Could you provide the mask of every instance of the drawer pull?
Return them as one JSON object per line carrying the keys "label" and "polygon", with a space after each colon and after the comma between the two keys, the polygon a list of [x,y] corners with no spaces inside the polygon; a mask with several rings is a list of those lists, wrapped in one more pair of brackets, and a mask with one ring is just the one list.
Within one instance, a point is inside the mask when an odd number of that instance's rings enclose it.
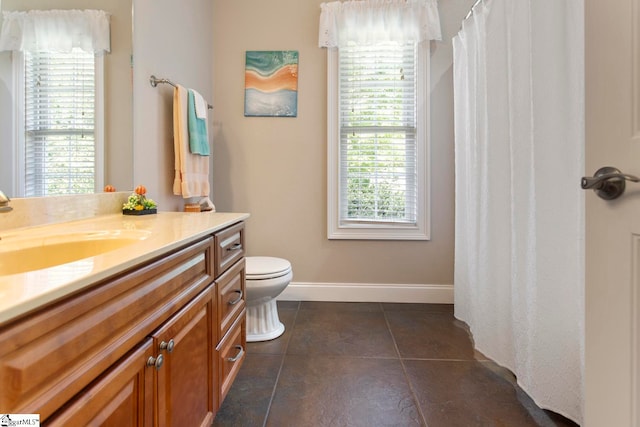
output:
{"label": "drawer pull", "polygon": [[242,244],[240,243],[236,243],[227,248],[227,251],[234,251],[242,249]]}
{"label": "drawer pull", "polygon": [[162,354],[160,354],[155,358],[151,356],[147,361],[147,366],[156,368],[156,370],[159,370],[162,365],[164,361]]}
{"label": "drawer pull", "polygon": [[238,350],[239,350],[236,356],[234,357],[230,357],[226,359],[229,362],[235,362],[241,358],[244,354],[244,350],[242,346],[241,345],[237,345],[234,347]]}
{"label": "drawer pull", "polygon": [[241,301],[243,298],[243,292],[241,289],[232,291],[239,294],[237,298],[233,300],[228,302],[229,305],[234,305]]}
{"label": "drawer pull", "polygon": [[160,348],[160,350],[167,350],[169,354],[170,352],[171,354],[174,348],[175,344],[173,339],[170,339],[168,343],[164,341],[161,342],[159,346]]}

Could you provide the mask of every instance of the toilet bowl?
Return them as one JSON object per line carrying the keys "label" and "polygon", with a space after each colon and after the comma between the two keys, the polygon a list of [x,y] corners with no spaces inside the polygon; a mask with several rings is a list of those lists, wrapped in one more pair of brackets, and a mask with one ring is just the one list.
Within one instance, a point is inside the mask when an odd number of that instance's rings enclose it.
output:
{"label": "toilet bowl", "polygon": [[286,287],[292,279],[292,270],[290,262],[284,259],[272,257],[261,257],[246,257],[246,304],[247,308],[246,321],[246,338],[247,342],[265,341],[277,338],[284,333],[285,328],[279,319],[276,302],[276,298]]}

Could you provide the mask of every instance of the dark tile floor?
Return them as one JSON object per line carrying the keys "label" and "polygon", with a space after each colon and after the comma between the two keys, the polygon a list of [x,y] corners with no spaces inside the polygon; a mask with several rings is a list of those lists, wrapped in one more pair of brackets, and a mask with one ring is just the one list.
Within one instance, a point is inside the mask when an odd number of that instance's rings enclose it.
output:
{"label": "dark tile floor", "polygon": [[555,414],[542,410],[517,386],[514,376],[507,370],[498,366],[473,349],[471,337],[465,324],[455,319],[452,305],[365,303],[278,302],[280,319],[287,329],[282,336],[272,341],[248,344],[246,360],[214,421],[214,426],[273,426],[277,427],[356,426],[413,426],[446,427],[495,426],[506,427],[545,426],[575,426],[575,424]]}

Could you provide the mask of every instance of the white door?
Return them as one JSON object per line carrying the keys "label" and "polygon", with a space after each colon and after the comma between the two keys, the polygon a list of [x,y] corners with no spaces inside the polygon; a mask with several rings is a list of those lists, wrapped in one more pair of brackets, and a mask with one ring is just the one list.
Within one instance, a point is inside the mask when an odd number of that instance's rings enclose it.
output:
{"label": "white door", "polygon": [[[585,427],[640,427],[639,402],[639,380],[640,244],[640,183],[626,182],[626,191],[620,198],[609,201],[602,200],[592,190],[586,190],[586,240],[585,399]],[[601,166],[613,166],[625,173],[640,176],[640,0],[585,0],[585,30],[586,148],[585,173],[590,176]]]}

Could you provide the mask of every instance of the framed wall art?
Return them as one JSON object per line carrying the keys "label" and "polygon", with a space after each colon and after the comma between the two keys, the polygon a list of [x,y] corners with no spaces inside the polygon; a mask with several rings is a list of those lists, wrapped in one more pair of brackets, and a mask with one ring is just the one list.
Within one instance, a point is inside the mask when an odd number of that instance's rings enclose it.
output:
{"label": "framed wall art", "polygon": [[245,107],[244,116],[249,117],[297,117],[298,67],[298,51],[247,51],[245,66]]}

